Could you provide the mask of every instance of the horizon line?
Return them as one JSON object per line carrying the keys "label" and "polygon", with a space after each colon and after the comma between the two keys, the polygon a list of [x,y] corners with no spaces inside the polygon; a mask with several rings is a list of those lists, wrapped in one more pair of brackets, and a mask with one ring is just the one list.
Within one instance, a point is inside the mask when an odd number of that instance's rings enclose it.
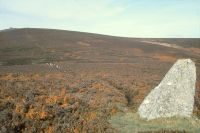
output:
{"label": "horizon line", "polygon": [[178,38],[183,39],[200,39],[200,37],[150,37],[134,36],[121,36],[108,34],[93,32],[83,31],[73,30],[63,29],[55,28],[39,27],[17,27],[19,28],[14,27],[10,27],[8,28],[0,29],[0,32],[5,31],[17,30],[24,29],[34,29],[49,30],[54,30],[63,31],[76,32],[89,34],[93,34],[105,36],[115,37],[124,38],[131,38],[129,39],[133,38],[138,39],[136,38],[141,39],[163,39],[161,38],[166,39],[180,39]]}

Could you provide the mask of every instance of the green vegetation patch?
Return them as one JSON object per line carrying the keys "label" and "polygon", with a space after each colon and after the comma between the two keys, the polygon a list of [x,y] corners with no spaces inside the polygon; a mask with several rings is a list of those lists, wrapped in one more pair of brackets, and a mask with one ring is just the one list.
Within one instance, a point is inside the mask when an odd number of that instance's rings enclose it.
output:
{"label": "green vegetation patch", "polygon": [[114,117],[113,115],[109,121],[112,126],[118,130],[123,133],[144,132],[153,132],[174,131],[194,133],[200,133],[200,120],[194,117],[188,118],[172,117],[174,118],[165,118],[148,121],[141,119],[138,114],[133,112],[128,112],[130,113],[117,113]]}

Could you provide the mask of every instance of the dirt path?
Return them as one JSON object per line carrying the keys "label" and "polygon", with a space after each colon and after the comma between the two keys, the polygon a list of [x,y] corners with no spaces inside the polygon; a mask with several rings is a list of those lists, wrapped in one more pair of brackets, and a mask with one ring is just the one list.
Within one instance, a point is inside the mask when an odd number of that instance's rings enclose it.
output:
{"label": "dirt path", "polygon": [[153,44],[163,46],[172,48],[181,50],[187,52],[193,52],[197,54],[200,54],[200,49],[198,48],[191,48],[193,47],[189,48],[186,48],[179,46],[176,44],[165,43],[161,42],[151,41],[139,41],[141,42],[149,44]]}
{"label": "dirt path", "polygon": [[177,49],[186,49],[182,47],[175,44],[164,43],[160,42],[150,41],[139,41],[142,42],[150,44],[160,45],[163,46]]}

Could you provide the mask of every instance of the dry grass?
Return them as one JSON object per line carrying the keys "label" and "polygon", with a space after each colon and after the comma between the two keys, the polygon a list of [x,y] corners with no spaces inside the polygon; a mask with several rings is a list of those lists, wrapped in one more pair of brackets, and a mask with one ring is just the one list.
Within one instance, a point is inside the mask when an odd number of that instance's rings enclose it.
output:
{"label": "dry grass", "polygon": [[128,113],[119,113],[111,118],[110,123],[121,132],[124,133],[143,132],[171,132],[175,131],[178,132],[195,133],[199,133],[200,131],[200,120],[195,117],[189,118],[181,118],[177,117],[169,118],[158,119],[149,121],[143,120],[139,117],[137,113],[130,112]]}

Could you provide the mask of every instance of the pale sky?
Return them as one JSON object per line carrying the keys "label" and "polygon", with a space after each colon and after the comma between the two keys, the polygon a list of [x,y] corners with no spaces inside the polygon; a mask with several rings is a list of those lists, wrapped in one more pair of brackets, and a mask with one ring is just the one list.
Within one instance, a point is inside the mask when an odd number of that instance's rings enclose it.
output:
{"label": "pale sky", "polygon": [[26,27],[35,28],[43,28],[60,29],[78,31],[88,32],[111,35],[117,36],[132,37],[196,37],[200,38],[200,0],[0,0],[0,29],[6,29],[10,27],[17,28],[22,28]]}

